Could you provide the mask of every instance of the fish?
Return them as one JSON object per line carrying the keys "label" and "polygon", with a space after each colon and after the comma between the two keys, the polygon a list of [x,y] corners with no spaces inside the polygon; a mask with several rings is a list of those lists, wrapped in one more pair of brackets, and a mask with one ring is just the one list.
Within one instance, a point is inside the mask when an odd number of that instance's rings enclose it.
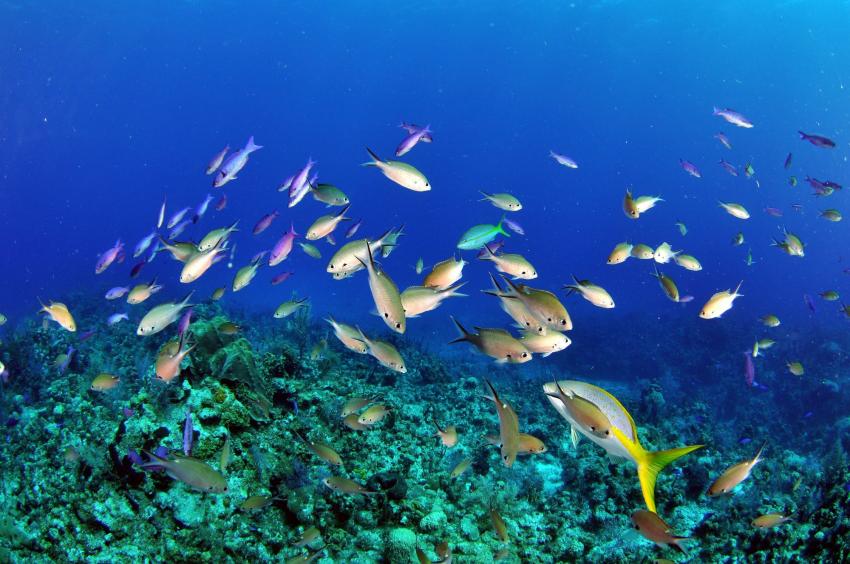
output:
{"label": "fish", "polygon": [[559,164],[572,169],[577,169],[578,165],[576,161],[566,155],[560,154],[550,150],[548,155],[555,160]]}
{"label": "fish", "polygon": [[370,288],[375,306],[380,316],[391,330],[401,334],[405,333],[406,325],[405,313],[398,288],[391,278],[375,263],[369,243],[367,241],[366,246],[368,257],[368,262],[356,257],[367,270]]}
{"label": "fish", "polygon": [[172,229],[180,223],[191,209],[191,207],[186,207],[176,212],[171,216],[166,224],[166,229]]}
{"label": "fish", "polygon": [[755,170],[753,166],[749,161],[748,163],[746,163],[744,167],[744,172],[747,179],[752,178],[755,174]]}
{"label": "fish", "polygon": [[322,479],[322,481],[325,485],[332,490],[339,493],[362,495],[375,495],[377,492],[367,490],[366,488],[354,481],[343,477],[332,476]]}
{"label": "fish", "polygon": [[226,194],[222,194],[215,204],[214,207],[216,211],[222,211],[226,208],[228,200],[227,201],[227,196]]}
{"label": "fish", "polygon": [[191,291],[181,302],[170,302],[159,305],[153,308],[143,317],[138,326],[136,334],[142,336],[150,336],[160,332],[176,321],[183,309],[192,305],[189,302],[193,293]]}
{"label": "fish", "polygon": [[488,260],[494,263],[496,270],[502,273],[512,276],[514,280],[520,279],[529,280],[537,278],[537,272],[533,265],[522,255],[513,253],[502,253],[497,255],[491,251],[489,247],[485,244],[484,249],[488,252],[479,260]]}
{"label": "fish", "polygon": [[312,183],[309,182],[310,174],[314,166],[318,163],[310,157],[302,169],[297,173],[293,177],[289,187],[289,196],[290,200],[289,205],[290,208],[294,207],[312,187]]}
{"label": "fish", "polygon": [[179,281],[184,284],[191,283],[199,279],[202,275],[206,273],[216,261],[227,253],[226,245],[227,243],[225,239],[221,239],[216,246],[208,250],[201,252],[195,254],[185,262],[180,274]]}
{"label": "fish", "polygon": [[315,200],[322,202],[329,206],[344,206],[350,203],[348,196],[340,189],[334,185],[325,183],[319,183],[311,187],[311,192]]}
{"label": "fish", "polygon": [[315,246],[309,243],[303,243],[299,242],[298,244],[301,248],[303,252],[312,258],[317,259],[321,259],[322,257],[320,250]]}
{"label": "fish", "polygon": [[632,219],[638,219],[640,214],[638,208],[634,199],[631,191],[627,189],[624,197],[622,206],[624,212],[626,216]]}
{"label": "fish", "polygon": [[167,195],[163,200],[158,216],[157,224],[156,225],[157,229],[161,228],[164,222],[166,207],[167,199]]}
{"label": "fish", "polygon": [[388,415],[390,408],[382,404],[377,404],[371,406],[368,408],[358,416],[358,423],[365,425],[372,425],[381,421]]}
{"label": "fish", "polygon": [[615,302],[608,292],[603,288],[595,284],[588,280],[579,280],[573,274],[572,278],[575,283],[562,286],[568,290],[568,295],[573,292],[577,292],[586,300],[597,307],[609,309],[615,307]]}
{"label": "fish", "polygon": [[754,386],[755,380],[755,369],[751,354],[744,352],[745,366],[744,373],[746,385],[750,387]]}
{"label": "fish", "polygon": [[488,510],[497,536],[502,542],[508,542],[509,538],[506,524],[499,513],[492,507]]}
{"label": "fish", "polygon": [[352,224],[351,226],[346,232],[345,236],[348,240],[355,235],[359,230],[362,225],[363,220],[361,219]]}
{"label": "fish", "polygon": [[354,397],[345,401],[341,409],[340,417],[345,417],[353,413],[355,413],[373,401],[368,397]]}
{"label": "fish", "polygon": [[470,458],[464,458],[454,467],[450,473],[450,478],[452,479],[456,478],[464,473],[471,465],[474,459]]}
{"label": "fish", "polygon": [[211,295],[211,299],[212,301],[216,301],[220,300],[223,296],[227,288],[223,286],[216,289],[215,289]]}
{"label": "fish", "polygon": [[456,427],[453,425],[446,426],[445,429],[441,428],[436,419],[432,419],[434,425],[436,429],[436,433],[435,436],[439,437],[442,445],[448,448],[451,448],[457,445],[458,439],[458,435]]}
{"label": "fish", "polygon": [[158,380],[169,383],[180,375],[182,362],[196,346],[187,347],[187,333],[183,332],[177,342],[176,350],[173,341],[167,344],[160,350],[155,363],[155,376]]}
{"label": "fish", "polygon": [[191,409],[187,409],[183,429],[183,452],[184,456],[190,456],[194,439],[194,431],[193,422],[191,416]]}
{"label": "fish", "polygon": [[105,299],[110,300],[120,299],[129,292],[130,288],[128,287],[115,287],[107,291],[105,295]]}
{"label": "fish", "polygon": [[[630,254],[634,258],[642,260],[650,260],[654,259],[654,249],[644,244],[639,243],[633,246]],[[669,257],[667,260],[669,261]]]}
{"label": "fish", "polygon": [[[176,242],[172,244],[159,237],[160,250],[166,250],[171,254],[173,258],[179,262],[185,262],[195,254],[199,252],[197,247],[194,243],[188,242]],[[209,246],[210,249],[215,246],[214,244]]]}
{"label": "fish", "polygon": [[210,204],[214,198],[211,194],[208,194],[204,200],[199,204],[192,218],[192,223],[198,223],[200,220],[206,213]]}
{"label": "fish", "polygon": [[335,279],[344,279],[358,271],[365,268],[361,260],[365,261],[368,257],[367,243],[370,247],[372,252],[376,254],[393,231],[392,229],[383,234],[375,240],[365,239],[360,239],[346,243],[332,256],[326,268],[326,272],[331,273]]}
{"label": "fish", "polygon": [[504,295],[508,299],[515,299],[522,303],[528,311],[539,323],[525,326],[524,329],[534,329],[541,333],[546,330],[567,331],[572,330],[573,326],[569,313],[563,305],[552,292],[523,285],[518,285],[506,278],[502,277],[508,288]]}
{"label": "fish", "polygon": [[739,112],[728,108],[722,109],[715,107],[713,109],[713,115],[723,118],[724,120],[733,125],[743,128],[753,128],[753,123]]}
{"label": "fish", "polygon": [[143,464],[141,468],[148,469],[155,467],[162,467],[168,476],[186,484],[196,491],[211,493],[228,493],[227,479],[220,473],[202,461],[191,457],[177,456],[172,459],[162,457],[148,451],[144,451],[149,458],[149,462]]}
{"label": "fish", "polygon": [[343,462],[341,457],[333,448],[326,444],[313,441],[296,431],[292,432],[317,456],[323,460],[334,466],[342,466]]}
{"label": "fish", "polygon": [[319,548],[313,552],[307,555],[298,555],[294,557],[290,558],[285,561],[285,564],[308,564],[314,561],[325,551],[325,546]]}
{"label": "fish", "polygon": [[741,231],[735,235],[735,236],[732,241],[733,246],[739,246],[743,244],[745,240],[744,235]]}
{"label": "fish", "polygon": [[690,255],[678,254],[673,257],[674,262],[679,266],[691,271],[702,271],[702,266],[698,260],[694,257]]}
{"label": "fish", "polygon": [[236,273],[233,280],[231,290],[235,292],[242,290],[254,279],[264,257],[262,253],[257,256],[247,265],[239,269]]}
{"label": "fish", "polygon": [[422,258],[418,258],[416,263],[414,267],[414,269],[417,275],[421,274],[424,268],[424,262]]}
{"label": "fish", "polygon": [[321,536],[319,529],[314,526],[310,526],[312,527],[307,528],[301,533],[298,541],[293,546],[300,547],[306,546],[312,543],[316,540]]}
{"label": "fish", "polygon": [[400,294],[401,302],[406,319],[415,318],[424,313],[437,309],[445,299],[452,297],[464,297],[468,296],[457,291],[466,283],[462,283],[442,290],[425,286],[411,286],[407,288]]}
{"label": "fish", "polygon": [[497,363],[524,363],[532,360],[532,353],[517,339],[502,329],[485,328],[473,327],[478,333],[469,333],[454,317],[450,317],[461,333],[460,337],[450,342],[450,344],[468,342],[484,354],[495,359]]}
{"label": "fish", "polygon": [[344,215],[348,210],[350,206],[346,205],[337,215],[324,215],[316,219],[308,229],[305,238],[308,240],[318,240],[330,235],[337,227],[341,221],[345,221],[350,219]]}
{"label": "fish", "polygon": [[803,294],[803,299],[804,303],[807,307],[812,313],[815,313],[815,306],[813,301],[809,295],[807,294]]}
{"label": "fish", "polygon": [[[637,467],[638,476],[645,504],[650,511],[656,511],[654,490],[658,473],[666,466],[675,460],[702,447],[704,445],[692,445],[655,452],[645,450],[640,444],[637,430],[634,420],[622,404],[613,396],[603,389],[584,382],[565,380],[544,383],[543,390],[551,404],[571,425],[578,432],[605,449],[611,456],[632,461]],[[564,403],[558,398],[551,395],[557,393],[559,387],[581,397],[597,407],[607,417],[611,424],[609,436],[601,437],[587,429],[574,419]]]}
{"label": "fish", "polygon": [[683,159],[679,159],[679,162],[682,169],[690,175],[696,178],[701,178],[701,173],[697,167],[691,162]]}
{"label": "fish", "polygon": [[668,263],[670,260],[675,258],[682,251],[672,251],[671,246],[666,242],[662,242],[653,252],[652,257],[657,263],[664,264]]}
{"label": "fish", "polygon": [[125,313],[116,313],[109,316],[107,320],[107,325],[112,326],[119,323],[123,320],[127,320],[129,316]]}
{"label": "fish", "polygon": [[580,396],[574,392],[561,386],[560,382],[555,381],[556,392],[546,392],[547,396],[557,398],[563,408],[571,416],[567,419],[571,422],[571,439],[575,447],[580,439],[575,426],[600,438],[608,438],[611,434],[611,422],[607,415],[597,406],[592,402]]}
{"label": "fish", "polygon": [[479,191],[484,197],[479,201],[488,201],[496,207],[505,211],[515,212],[522,210],[522,204],[517,198],[510,194],[506,193],[499,193],[491,194],[483,191]]}
{"label": "fish", "polygon": [[[541,454],[547,452],[547,449],[544,443],[536,437],[525,433],[520,433],[518,455]],[[501,446],[501,440],[498,434],[491,435],[485,435],[485,440],[490,444],[494,446]]]}
{"label": "fish", "polygon": [[791,152],[789,152],[786,157],[784,163],[784,169],[787,170],[791,167],[792,163],[793,156]]}
{"label": "fish", "polygon": [[819,296],[826,301],[837,301],[840,297],[839,293],[833,290],[828,290],[819,293]]}
{"label": "fish", "polygon": [[726,135],[721,132],[716,133],[712,136],[719,141],[722,145],[728,149],[732,150],[732,145],[730,141]]}
{"label": "fish", "polygon": [[197,252],[203,252],[208,251],[218,246],[229,238],[232,233],[238,232],[238,220],[226,227],[216,229],[206,234],[197,245]]}
{"label": "fish", "polygon": [[290,228],[275,244],[269,254],[269,260],[268,265],[272,267],[287,259],[291,252],[296,238],[300,235],[295,230],[292,222]]}
{"label": "fish", "polygon": [[499,234],[510,237],[508,233],[504,231],[503,227],[504,217],[496,225],[486,224],[477,225],[467,230],[461,237],[457,244],[457,248],[463,250],[476,250],[481,248],[495,239]]}
{"label": "fish", "polygon": [[127,295],[127,303],[131,305],[136,305],[145,301],[153,295],[161,290],[163,286],[158,284],[156,277],[152,281],[146,284],[138,284],[131,289]]}
{"label": "fish", "polygon": [[423,286],[433,288],[437,290],[446,290],[461,279],[463,270],[468,263],[462,259],[458,260],[453,256],[432,266],[431,272],[424,278]]}
{"label": "fish", "polygon": [[277,285],[289,279],[294,273],[290,271],[285,271],[274,276],[271,280],[271,285]]}
{"label": "fish", "polygon": [[549,330],[548,326],[542,322],[531,312],[526,304],[516,296],[502,288],[492,274],[489,275],[493,284],[493,289],[482,291],[485,293],[499,298],[501,307],[516,323],[518,327],[543,335],[547,334]]}
{"label": "fish", "polygon": [[766,443],[763,443],[753,459],[739,463],[725,470],[708,488],[708,495],[712,497],[731,493],[737,486],[749,477],[752,471],[757,464],[763,460],[762,456]]}
{"label": "fish", "polygon": [[612,265],[620,264],[626,261],[631,255],[632,250],[634,246],[627,242],[623,242],[616,245],[607,258],[607,264]]}
{"label": "fish", "polygon": [[175,239],[181,235],[185,230],[192,222],[191,219],[185,219],[178,224],[170,231],[168,235],[171,240]]}
{"label": "fish", "polygon": [[214,173],[221,165],[226,155],[230,151],[230,147],[228,144],[226,147],[214,155],[210,160],[206,168],[206,175],[210,175]]}
{"label": "fish", "polygon": [[424,127],[408,133],[410,134],[400,143],[395,152],[395,157],[400,157],[406,154],[426,135],[430,136],[432,132],[429,124]]}
{"label": "fish", "polygon": [[733,292],[729,290],[718,292],[712,295],[700,311],[699,317],[703,319],[714,319],[722,317],[722,315],[731,309],[735,300],[743,295],[738,293],[743,282],[742,280]]}
{"label": "fish", "polygon": [[290,300],[280,304],[273,314],[274,318],[279,319],[287,317],[293,314],[303,307],[308,306],[308,298],[303,298],[301,299]]}
{"label": "fish", "polygon": [[153,241],[157,236],[157,230],[153,230],[151,233],[141,239],[137,244],[134,249],[133,257],[136,258],[145,252],[150,246]]}
{"label": "fish", "polygon": [[266,496],[252,496],[245,499],[238,507],[239,510],[244,512],[257,510],[265,508],[273,502],[273,499]]}
{"label": "fish", "polygon": [[239,325],[229,321],[225,321],[218,325],[216,329],[217,329],[218,333],[231,336],[236,335],[240,333],[242,329]]}
{"label": "fish", "polygon": [[95,274],[101,274],[115,262],[123,252],[124,245],[120,239],[118,239],[113,246],[102,253],[99,258],[95,266]]}
{"label": "fish", "polygon": [[781,217],[783,216],[783,212],[779,209],[774,207],[765,207],[764,209],[765,213],[773,217]]}
{"label": "fish", "polygon": [[499,422],[499,438],[501,443],[500,448],[502,462],[506,467],[510,468],[515,461],[519,448],[519,424],[517,415],[512,406],[500,398],[494,387],[490,381],[485,379],[485,382],[490,391],[491,396],[483,396],[487,399],[492,401],[495,405]]}
{"label": "fish", "polygon": [[368,430],[370,426],[360,424],[358,421],[358,416],[356,413],[352,413],[343,418],[343,423],[349,428],[356,431],[361,431]]}
{"label": "fish", "polygon": [[786,366],[791,374],[795,376],[802,376],[805,374],[805,370],[801,362],[795,361],[790,361],[786,362]]}
{"label": "fish", "polygon": [[818,215],[828,221],[835,222],[839,222],[843,219],[842,214],[838,210],[831,209],[822,210]]}
{"label": "fish", "polygon": [[734,217],[744,220],[750,218],[750,214],[741,204],[733,203],[726,203],[719,201],[718,203],[720,207],[724,208],[727,212]]}
{"label": "fish", "polygon": [[720,159],[718,164],[728,173],[732,176],[737,177],[738,173],[736,167],[723,159]]}
{"label": "fish", "polygon": [[41,307],[40,312],[46,313],[48,318],[54,321],[64,329],[70,332],[76,332],[77,326],[73,316],[66,305],[60,302],[50,302],[49,305],[45,305],[39,300]]}
{"label": "fish", "polygon": [[276,210],[272,212],[265,215],[258,220],[253,229],[252,232],[253,235],[257,235],[261,233],[266,230],[279,215],[279,211]]}
{"label": "fish", "polygon": [[[511,231],[519,235],[525,235],[525,232],[523,228],[519,223],[513,220],[506,217],[502,219],[502,223]],[[499,246],[503,245],[503,242],[499,242],[500,244]]]}
{"label": "fish", "polygon": [[681,546],[681,542],[688,539],[688,537],[675,536],[671,533],[671,529],[654,511],[638,510],[632,514],[631,519],[636,529],[640,534],[660,547],[670,546],[685,554],[685,549]]}
{"label": "fish", "polygon": [[374,339],[376,340],[369,339],[359,328],[356,328],[358,335],[358,339],[366,345],[368,354],[377,360],[384,367],[396,372],[403,374],[407,372],[406,366],[404,360],[399,352],[392,344],[385,341]]}
{"label": "fish", "polygon": [[679,291],[674,281],[670,278],[659,272],[656,265],[655,272],[650,274],[658,279],[659,283],[666,295],[672,302],[679,302]]}
{"label": "fish", "polygon": [[751,522],[752,526],[759,528],[773,528],[794,520],[793,518],[780,513],[767,513],[769,514],[760,515]]}
{"label": "fish", "polygon": [[[409,133],[415,133],[423,128],[419,126],[411,123],[403,122],[398,126],[403,129],[404,129]],[[429,132],[422,136],[420,140],[421,142],[430,143],[433,141],[432,132]]]}
{"label": "fish", "polygon": [[801,140],[807,141],[813,145],[817,147],[824,148],[835,148],[836,144],[834,141],[826,137],[820,135],[803,133],[803,131],[798,131]]}
{"label": "fish", "polygon": [[405,225],[403,224],[397,229],[391,229],[386,236],[380,249],[382,258],[387,258],[397,246],[398,240],[405,233],[403,232]]}
{"label": "fish", "polygon": [[571,340],[565,335],[557,331],[547,331],[545,335],[533,330],[522,330],[520,341],[530,352],[537,354],[541,354],[545,358],[556,352],[564,350],[571,345]]}
{"label": "fish", "polygon": [[789,176],[788,181],[788,182],[791,187],[795,187],[798,185],[798,181],[797,177],[792,175],[793,176]]}
{"label": "fish", "polygon": [[640,196],[634,200],[634,204],[637,210],[638,214],[642,214],[656,206],[658,202],[663,202],[664,200],[659,196],[653,196],[643,195],[645,196]]}
{"label": "fish", "polygon": [[776,327],[781,324],[780,320],[776,315],[770,314],[766,314],[760,318],[763,324],[768,327]]}
{"label": "fish", "polygon": [[422,192],[431,190],[431,186],[424,174],[414,167],[406,163],[398,161],[382,161],[372,150],[367,147],[366,149],[372,160],[362,165],[376,167],[389,179],[399,185],[407,189],[418,192]]}
{"label": "fish", "polygon": [[349,325],[336,321],[333,317],[329,317],[324,320],[333,327],[335,337],[348,349],[359,354],[366,354],[368,351],[368,345],[362,339],[362,334],[355,328]]}
{"label": "fish", "polygon": [[117,387],[120,381],[120,377],[105,373],[101,373],[93,379],[90,386],[90,390],[98,392],[104,392],[109,391]]}
{"label": "fish", "polygon": [[219,169],[214,178],[212,186],[218,188],[237,178],[237,174],[244,168],[248,161],[251,154],[263,147],[254,143],[254,138],[252,135],[248,140],[243,148],[236,151],[228,156]]}

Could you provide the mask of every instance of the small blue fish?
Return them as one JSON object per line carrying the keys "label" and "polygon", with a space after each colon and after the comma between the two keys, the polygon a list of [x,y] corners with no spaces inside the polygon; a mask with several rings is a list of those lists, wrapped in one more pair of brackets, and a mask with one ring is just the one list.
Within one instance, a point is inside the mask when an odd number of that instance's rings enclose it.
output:
{"label": "small blue fish", "polygon": [[109,316],[106,323],[110,326],[114,325],[128,319],[128,315],[125,313],[116,313]]}

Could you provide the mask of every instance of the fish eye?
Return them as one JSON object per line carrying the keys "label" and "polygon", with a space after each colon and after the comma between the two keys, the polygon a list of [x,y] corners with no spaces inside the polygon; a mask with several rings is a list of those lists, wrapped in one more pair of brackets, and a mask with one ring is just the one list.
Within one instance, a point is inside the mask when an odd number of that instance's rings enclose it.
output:
{"label": "fish eye", "polygon": [[605,435],[608,436],[610,435],[610,430],[605,430]]}
{"label": "fish eye", "polygon": [[526,358],[528,357],[528,353],[523,352],[521,356],[523,357],[521,358]]}
{"label": "fish eye", "polygon": [[401,328],[401,324],[400,323],[396,323],[395,326],[396,329],[400,329]]}

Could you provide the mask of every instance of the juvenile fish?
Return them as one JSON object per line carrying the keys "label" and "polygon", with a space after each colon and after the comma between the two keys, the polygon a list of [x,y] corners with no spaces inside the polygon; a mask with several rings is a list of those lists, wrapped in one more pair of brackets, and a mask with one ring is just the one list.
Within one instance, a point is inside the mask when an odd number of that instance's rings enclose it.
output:
{"label": "juvenile fish", "polygon": [[729,493],[741,483],[748,478],[754,468],[762,459],[762,454],[766,444],[765,442],[760,448],[753,459],[742,462],[729,468],[720,475],[711,485],[708,490],[708,495],[713,497]]}
{"label": "juvenile fish", "polygon": [[206,174],[209,175],[213,174],[221,165],[226,155],[230,149],[229,144],[226,147],[212,157],[208,163],[206,170]]}
{"label": "juvenile fish", "polygon": [[753,128],[753,123],[740,113],[729,108],[721,109],[714,107],[713,110],[713,116],[719,116],[729,123],[736,126],[744,128]]}
{"label": "juvenile fish", "polygon": [[548,155],[555,160],[559,164],[572,169],[577,169],[578,165],[575,160],[565,155],[560,154],[550,150]]}

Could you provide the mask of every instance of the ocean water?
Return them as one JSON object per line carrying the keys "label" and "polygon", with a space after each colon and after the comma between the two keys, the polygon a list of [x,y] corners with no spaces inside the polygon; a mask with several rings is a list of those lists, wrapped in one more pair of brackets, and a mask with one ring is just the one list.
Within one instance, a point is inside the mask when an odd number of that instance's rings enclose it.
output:
{"label": "ocean water", "polygon": [[[66,560],[120,561],[156,541],[156,559],[282,561],[323,548],[318,562],[410,561],[406,532],[435,561],[434,542],[448,542],[457,562],[487,562],[505,548],[508,562],[635,561],[657,557],[686,558],[630,532],[630,516],[644,504],[631,461],[615,466],[588,440],[572,448],[569,425],[547,401],[540,385],[555,378],[587,382],[613,393],[632,414],[647,450],[706,444],[658,478],[658,515],[689,540],[684,546],[696,561],[837,561],[847,557],[848,320],[842,308],[850,274],[847,223],[824,220],[822,210],[847,211],[843,190],[817,197],[806,177],[846,184],[850,109],[850,11],[846,2],[716,2],[706,6],[651,2],[414,3],[406,2],[185,2],[148,5],[40,3],[0,2],[0,231],[3,237],[0,358],[6,369],[0,403],[6,420],[4,508],[14,518],[0,526],[2,557],[10,561]],[[497,363],[458,338],[451,316],[466,326],[516,330],[489,290],[493,264],[456,247],[466,229],[504,217],[520,223],[526,234],[508,233],[503,251],[527,257],[539,275],[525,284],[555,292],[572,317],[569,348],[521,365]],[[394,335],[378,317],[365,272],[337,281],[324,268],[354,222],[363,220],[356,238],[371,238],[403,225],[403,234],[381,267],[400,289],[420,284],[432,265],[453,256],[465,259],[463,296],[408,322],[404,335]],[[294,226],[301,236],[318,216],[339,212],[308,196],[292,209],[279,185],[313,159],[319,181],[339,186],[352,203],[332,243],[313,240],[323,258],[310,258],[297,246],[279,266],[262,265],[251,285],[235,293],[230,289],[235,273]],[[180,208],[194,208],[210,194],[209,211],[175,240],[197,242],[211,230],[239,222],[223,260],[190,285],[179,283],[181,265],[162,251],[132,280],[133,246],[154,229],[163,200],[166,220]],[[213,468],[227,431],[240,446],[226,495],[202,493],[118,459],[162,444],[178,453],[186,408],[194,414],[195,438]],[[166,385],[152,377],[158,349],[177,334],[174,325],[151,337],[135,336],[136,325],[154,305],[180,300],[191,291],[195,307],[189,342],[199,342],[179,378]],[[399,500],[342,497],[320,483],[329,471],[306,452],[293,430],[339,447],[349,479],[396,471],[412,492]],[[520,430],[544,439],[548,452],[520,458],[509,468],[475,439],[500,427],[483,378],[519,405]],[[388,160],[407,133],[400,122],[429,125],[434,138],[398,158],[428,176],[429,192],[408,191],[369,166],[366,147]],[[404,355],[409,374],[397,374],[343,348],[321,319],[328,316],[362,328],[370,337],[392,340]],[[385,398],[394,426],[357,443],[329,412],[353,395]],[[700,272],[633,258],[608,266],[607,256],[618,242],[662,244],[699,258]],[[461,430],[461,451],[476,457],[467,488],[432,476],[449,473],[456,460],[429,440],[432,416]],[[205,165],[225,145],[236,151],[252,136],[260,146],[234,180],[216,189]],[[264,416],[231,426],[206,398],[222,390],[246,406],[245,387],[271,402]],[[765,440],[765,456],[736,496],[713,500],[704,491],[726,467],[752,458]],[[108,289],[156,280],[164,288],[139,306],[103,299]],[[563,291],[574,275],[605,288],[617,305],[607,310]],[[77,320],[76,333],[42,325],[38,300],[64,302]],[[712,295],[739,285],[741,296],[720,319],[701,319],[698,312]],[[634,220],[622,211],[625,190],[664,199]],[[293,297],[309,298],[309,315],[285,320],[271,318],[277,306]],[[243,338],[251,366],[250,377],[231,377],[234,340]],[[481,199],[480,190],[517,196],[524,209],[505,213]],[[656,267],[674,280],[687,303],[672,303],[651,275]],[[249,495],[266,495],[271,505],[252,518],[234,510]],[[788,231],[803,240],[805,257],[791,256],[772,244]],[[795,521],[764,530],[750,525],[759,513],[791,514]],[[299,534],[313,523],[324,533],[310,551],[292,548]],[[95,263],[119,239],[127,255],[95,275]],[[161,521],[135,538],[128,532],[179,507],[194,516]],[[120,386],[101,393],[87,389],[102,371],[119,376]],[[740,111],[754,126],[738,127],[713,114],[714,107]],[[62,482],[99,492],[96,500],[59,496]],[[507,520],[509,542],[493,534],[488,502]],[[717,201],[741,203],[750,213],[746,221],[727,214]],[[264,233],[252,235],[254,223],[273,210],[281,214]],[[828,137],[836,147],[821,148],[800,138],[799,131]],[[65,371],[54,366],[69,345],[77,350]],[[250,444],[265,450],[270,470],[262,472]],[[560,166],[549,151],[571,156],[579,168]],[[236,337],[219,330],[225,318],[242,326]],[[753,343],[761,338],[776,342],[753,359]],[[700,179],[684,172],[680,158],[699,167]],[[776,314],[782,325],[768,329],[759,319]],[[269,280],[286,270],[294,275],[275,287]],[[124,312],[128,320],[108,327],[107,317]],[[722,158],[737,168],[736,178],[717,164]],[[297,487],[277,476],[306,475]],[[754,381],[746,378],[746,354],[754,364]],[[200,338],[214,326],[218,345]],[[788,372],[795,361],[806,369],[800,377]],[[209,298],[222,285],[228,288],[219,302]],[[723,132],[731,150],[713,137]]]}

